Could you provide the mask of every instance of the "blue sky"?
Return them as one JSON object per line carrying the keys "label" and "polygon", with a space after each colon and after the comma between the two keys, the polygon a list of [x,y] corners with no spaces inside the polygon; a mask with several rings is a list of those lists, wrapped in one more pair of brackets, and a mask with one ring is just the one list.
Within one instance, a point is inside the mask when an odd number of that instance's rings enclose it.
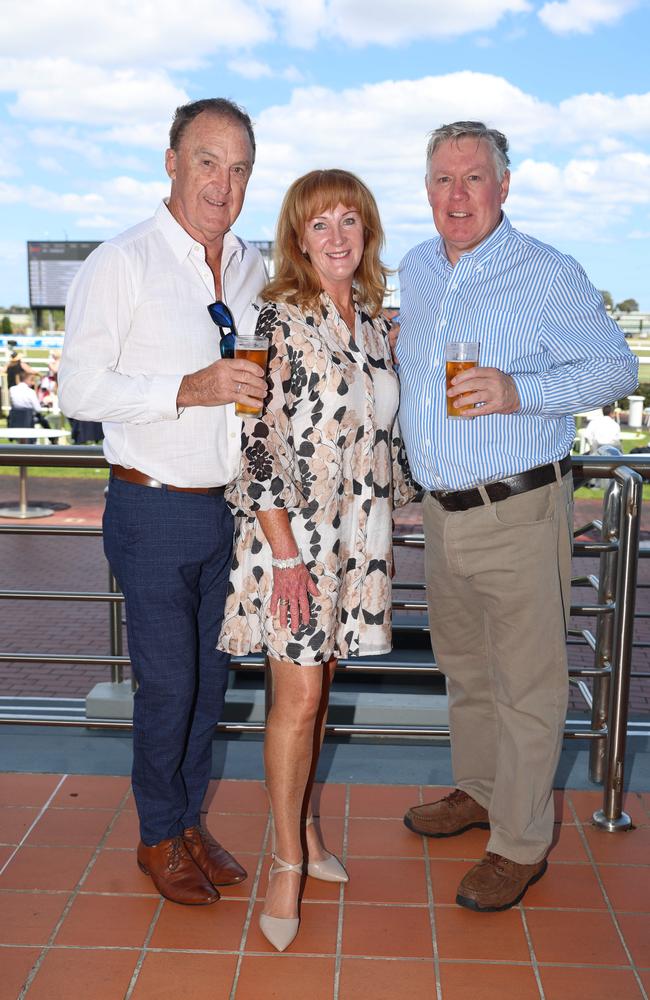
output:
{"label": "blue sky", "polygon": [[28,304],[26,240],[102,240],[150,215],[169,187],[162,163],[170,119],[177,104],[207,96],[228,96],[246,107],[256,123],[258,158],[237,232],[249,239],[271,239],[282,194],[296,176],[314,167],[341,166],[361,174],[377,196],[387,236],[386,263],[395,267],[408,247],[435,234],[423,186],[426,133],[443,122],[477,117],[506,132],[510,140],[513,175],[506,209],[514,225],[576,256],[597,286],[611,291],[616,302],[632,296],[650,312],[650,77],[647,48],[650,31],[649,0],[297,0],[90,0],[0,0],[0,305]]}

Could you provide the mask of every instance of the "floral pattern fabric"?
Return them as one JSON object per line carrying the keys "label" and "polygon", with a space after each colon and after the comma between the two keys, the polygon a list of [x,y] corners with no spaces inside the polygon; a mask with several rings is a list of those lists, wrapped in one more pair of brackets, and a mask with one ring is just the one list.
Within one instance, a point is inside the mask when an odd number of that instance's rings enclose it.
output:
{"label": "floral pattern fabric", "polygon": [[[329,296],[322,292],[319,311],[305,311],[286,303],[268,303],[260,315],[256,332],[271,337],[269,356],[269,391],[261,418],[243,420],[241,473],[225,494],[236,515],[235,550],[219,647],[235,655],[264,650],[272,657],[305,665],[321,664],[331,658],[387,653],[391,644],[392,509],[408,502],[415,495],[396,421],[399,391],[387,339],[388,323],[382,318],[371,319],[357,303],[354,335],[349,331]],[[271,552],[255,512],[286,507],[297,546],[320,592],[311,598],[311,620],[294,635],[269,610],[273,584]]]}

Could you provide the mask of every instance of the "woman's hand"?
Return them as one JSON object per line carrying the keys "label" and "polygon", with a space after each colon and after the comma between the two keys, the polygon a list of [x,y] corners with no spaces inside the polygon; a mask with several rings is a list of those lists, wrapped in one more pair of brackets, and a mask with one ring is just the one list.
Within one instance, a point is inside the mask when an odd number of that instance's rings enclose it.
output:
{"label": "woman's hand", "polygon": [[310,604],[309,595],[318,596],[318,588],[304,563],[300,563],[297,567],[283,569],[273,568],[273,589],[271,599],[270,610],[272,615],[279,613],[280,624],[284,629],[290,623],[291,633],[296,634],[302,624],[307,625],[310,619]]}

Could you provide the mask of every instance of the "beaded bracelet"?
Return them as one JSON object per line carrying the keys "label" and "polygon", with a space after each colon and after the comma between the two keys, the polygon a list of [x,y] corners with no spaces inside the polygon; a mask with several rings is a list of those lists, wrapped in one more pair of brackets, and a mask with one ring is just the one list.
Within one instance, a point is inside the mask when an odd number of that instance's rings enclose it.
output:
{"label": "beaded bracelet", "polygon": [[272,558],[271,562],[273,567],[279,569],[288,569],[298,567],[303,561],[302,556],[299,554],[294,557],[283,559],[278,559]]}

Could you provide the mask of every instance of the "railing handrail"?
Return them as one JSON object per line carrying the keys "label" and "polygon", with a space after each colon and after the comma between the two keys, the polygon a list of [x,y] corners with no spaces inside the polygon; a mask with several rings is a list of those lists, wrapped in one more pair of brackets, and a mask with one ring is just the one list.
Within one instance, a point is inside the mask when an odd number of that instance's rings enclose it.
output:
{"label": "railing handrail", "polygon": [[[570,669],[570,676],[595,677],[595,684],[612,696],[606,717],[598,716],[593,702],[591,729],[577,732],[565,730],[564,737],[591,739],[596,747],[606,741],[605,753],[600,755],[606,766],[603,808],[593,818],[607,830],[628,829],[631,821],[622,811],[623,778],[632,641],[642,482],[650,477],[650,455],[621,456],[572,456],[574,470],[616,480],[606,496],[605,506],[617,511],[610,523],[604,516],[601,542],[577,542],[585,554],[598,554],[618,567],[614,600],[600,599],[597,604],[572,606],[572,613],[596,617],[600,623],[605,615],[615,623],[607,634],[614,639],[612,648],[599,658],[598,644],[583,630],[583,637],[595,651],[596,667]],[[100,446],[0,445],[0,466],[107,468],[107,463]],[[111,656],[84,658],[78,654],[66,661],[59,655],[49,657],[55,662],[105,662],[112,665],[113,681],[121,681],[123,668],[129,661],[122,655],[121,623],[119,619],[120,598],[111,574],[108,592],[92,595],[69,592],[0,592],[0,599],[25,598],[64,600],[105,600],[109,605],[111,632]],[[328,733],[371,735],[449,736],[448,727],[358,726],[327,725]],[[32,534],[101,535],[101,529],[84,526],[63,527],[11,525],[0,525],[0,533]],[[34,662],[33,657],[39,656],[39,662],[46,662],[49,656],[41,654],[0,653],[0,661]],[[420,547],[424,537],[417,533],[394,535],[396,545]],[[263,723],[224,723],[220,727],[227,731],[262,731]],[[129,728],[129,722],[97,722],[100,728]],[[35,718],[4,717],[0,715],[0,722],[38,722]],[[78,720],[60,720],[61,725],[84,724]],[[601,527],[600,522],[592,522],[587,527]],[[96,720],[87,720],[86,725],[94,725]],[[419,626],[414,631],[429,631]],[[406,667],[392,667],[403,672]]]}

